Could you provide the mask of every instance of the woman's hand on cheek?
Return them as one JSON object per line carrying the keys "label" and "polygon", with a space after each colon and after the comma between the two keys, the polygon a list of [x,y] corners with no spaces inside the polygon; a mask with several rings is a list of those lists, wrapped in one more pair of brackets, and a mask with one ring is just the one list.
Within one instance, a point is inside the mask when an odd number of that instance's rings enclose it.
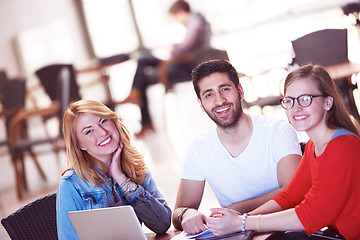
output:
{"label": "woman's hand on cheek", "polygon": [[111,164],[110,162],[109,171],[110,176],[114,178],[115,179],[120,176],[123,175],[124,175],[121,168],[120,162],[120,158],[123,147],[123,143],[120,142],[119,146],[113,154]]}

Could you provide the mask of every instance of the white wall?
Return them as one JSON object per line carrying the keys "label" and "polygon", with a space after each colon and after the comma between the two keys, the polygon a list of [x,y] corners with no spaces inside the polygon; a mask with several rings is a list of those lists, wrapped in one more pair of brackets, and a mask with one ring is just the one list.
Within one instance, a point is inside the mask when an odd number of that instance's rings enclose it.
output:
{"label": "white wall", "polygon": [[[74,0],[0,0],[0,69],[4,69],[7,73],[9,77],[26,76],[26,72],[22,70],[22,60],[17,57],[16,49],[15,45],[16,39],[19,35],[24,35],[30,31],[41,29],[45,24],[61,23],[63,34],[67,35],[66,38],[71,42],[70,46],[65,50],[72,53],[68,59],[75,63],[79,63],[84,62],[88,58],[85,45],[82,38],[80,26],[77,15]],[[41,52],[41,47],[44,47],[43,43],[47,41],[45,37],[50,39],[55,36],[42,36],[38,34],[41,39],[32,39],[34,45],[38,44],[37,49],[30,49],[35,52]],[[47,55],[48,59],[52,59],[54,56],[50,51]]]}

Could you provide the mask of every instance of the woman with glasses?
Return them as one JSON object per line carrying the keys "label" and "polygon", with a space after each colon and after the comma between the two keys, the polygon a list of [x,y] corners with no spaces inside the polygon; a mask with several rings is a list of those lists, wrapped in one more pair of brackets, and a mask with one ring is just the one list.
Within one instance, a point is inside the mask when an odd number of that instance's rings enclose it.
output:
{"label": "woman with glasses", "polygon": [[212,215],[208,220],[208,228],[216,235],[222,235],[235,232],[250,230],[260,232],[283,231],[294,231],[283,235],[281,239],[310,239],[315,238],[310,235],[325,227],[337,230],[345,239],[360,239],[360,145],[359,132],[352,120],[338,91],[334,82],[323,67],[316,65],[306,65],[289,73],[285,81],[284,96],[280,102],[285,111],[290,123],[299,131],[305,131],[310,138],[306,146],[302,160],[292,180],[286,189],[273,199],[251,212],[240,214],[229,209],[217,208],[212,210]]}

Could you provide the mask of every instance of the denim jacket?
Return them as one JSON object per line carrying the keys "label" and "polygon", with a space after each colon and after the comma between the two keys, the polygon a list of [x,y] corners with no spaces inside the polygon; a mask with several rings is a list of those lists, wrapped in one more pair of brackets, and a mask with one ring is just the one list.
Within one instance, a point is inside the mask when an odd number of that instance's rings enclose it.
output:
{"label": "denim jacket", "polygon": [[[158,190],[150,172],[147,174],[144,182],[140,185],[136,191],[128,196],[124,195],[122,190],[116,182],[114,188],[120,199],[117,203],[113,194],[112,187],[108,184],[94,188],[94,184],[84,181],[76,174],[74,170],[68,170],[63,176],[58,186],[56,203],[58,239],[78,239],[75,231],[68,216],[68,212],[72,211],[112,207],[112,206],[131,205],[134,209],[140,222],[144,223],[147,227],[156,233],[165,233],[171,225],[171,211],[162,195]],[[111,183],[111,178],[106,179]]]}

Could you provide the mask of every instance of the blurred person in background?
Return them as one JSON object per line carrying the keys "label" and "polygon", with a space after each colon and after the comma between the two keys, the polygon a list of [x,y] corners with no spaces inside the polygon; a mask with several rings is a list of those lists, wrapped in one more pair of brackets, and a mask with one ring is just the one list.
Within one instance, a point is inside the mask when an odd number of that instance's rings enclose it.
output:
{"label": "blurred person in background", "polygon": [[211,33],[211,29],[210,25],[203,15],[197,12],[192,11],[189,4],[183,0],[178,0],[172,4],[169,10],[169,14],[178,22],[184,25],[187,30],[186,34],[182,42],[174,46],[171,52],[171,59],[164,61],[155,57],[150,53],[140,57],[138,60],[138,65],[135,74],[131,91],[129,95],[122,103],[132,103],[140,106],[141,114],[141,122],[142,128],[140,132],[135,134],[136,137],[141,138],[145,132],[154,130],[152,120],[149,111],[148,101],[146,93],[146,89],[151,85],[159,82],[164,84],[167,89],[171,88],[174,84],[185,79],[191,79],[191,71],[196,64],[194,63],[197,52],[210,47]]}

